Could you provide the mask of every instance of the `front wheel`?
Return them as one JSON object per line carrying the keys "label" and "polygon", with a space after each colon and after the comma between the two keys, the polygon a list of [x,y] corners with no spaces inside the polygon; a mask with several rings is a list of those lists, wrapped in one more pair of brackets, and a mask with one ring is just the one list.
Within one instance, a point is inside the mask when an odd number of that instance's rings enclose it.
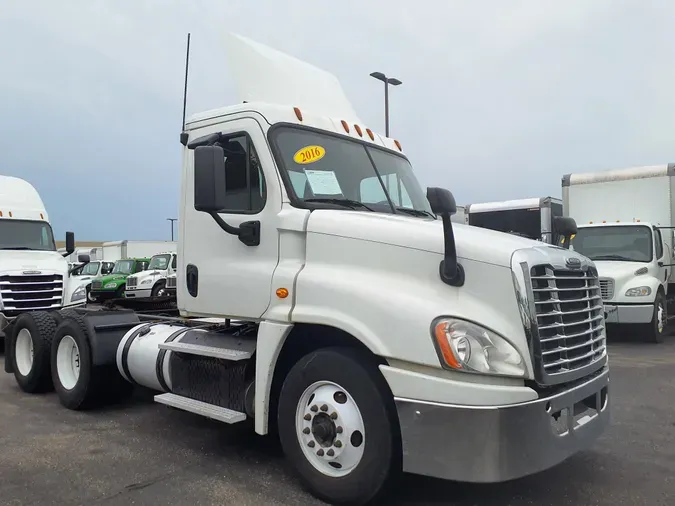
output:
{"label": "front wheel", "polygon": [[160,281],[155,284],[155,285],[152,290],[151,295],[153,297],[162,297],[166,296],[166,288],[165,286],[166,282],[164,281]]}
{"label": "front wheel", "polygon": [[349,348],[329,348],[313,352],[300,359],[288,373],[281,390],[278,409],[279,435],[284,452],[305,486],[317,497],[332,504],[365,504],[384,493],[401,469],[401,454],[400,433],[391,394],[375,363],[365,354]]}
{"label": "front wheel", "polygon": [[667,321],[667,306],[665,297],[661,292],[657,292],[654,304],[654,310],[652,320],[650,323],[645,325],[645,337],[648,342],[657,343],[662,343],[664,340],[665,329]]}

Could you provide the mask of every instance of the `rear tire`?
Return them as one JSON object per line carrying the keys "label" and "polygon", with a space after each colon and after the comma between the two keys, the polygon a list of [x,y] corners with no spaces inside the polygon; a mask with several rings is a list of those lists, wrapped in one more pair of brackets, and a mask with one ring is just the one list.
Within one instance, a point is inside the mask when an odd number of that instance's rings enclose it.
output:
{"label": "rear tire", "polygon": [[14,322],[9,345],[12,351],[11,356],[11,363],[17,383],[22,390],[27,393],[42,393],[51,391],[53,387],[51,379],[50,360],[51,344],[55,333],[56,325],[54,318],[50,313],[43,311],[39,311],[21,314]]}
{"label": "rear tire", "polygon": [[647,342],[654,343],[662,343],[664,340],[667,321],[667,306],[665,297],[662,292],[658,291],[654,303],[654,309],[651,323],[645,325],[643,331],[644,331]]}
{"label": "rear tire", "polygon": [[383,495],[401,471],[401,453],[400,431],[391,392],[372,359],[360,351],[348,348],[326,348],[309,353],[296,363],[285,378],[280,394],[277,417],[279,434],[284,453],[305,487],[315,496],[332,504],[365,504]]}

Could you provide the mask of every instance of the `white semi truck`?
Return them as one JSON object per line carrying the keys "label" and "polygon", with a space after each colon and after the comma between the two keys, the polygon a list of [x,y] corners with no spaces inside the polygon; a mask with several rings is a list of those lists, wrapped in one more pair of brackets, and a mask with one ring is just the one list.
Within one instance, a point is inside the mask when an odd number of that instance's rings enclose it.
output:
{"label": "white semi truck", "polygon": [[125,297],[130,298],[137,298],[160,297],[167,295],[167,276],[175,274],[177,267],[177,257],[175,247],[173,251],[168,251],[157,254],[152,257],[146,270],[128,277],[126,281]]}
{"label": "white semi truck", "polygon": [[554,223],[556,218],[563,216],[563,204],[561,200],[553,197],[537,197],[497,202],[477,203],[466,206],[466,221],[470,225],[513,234],[553,244],[557,242]]}
{"label": "white semi truck", "polygon": [[[181,319],[145,319],[140,313],[113,311],[30,313],[16,323],[16,333],[29,329],[43,348],[31,372],[37,380],[30,385],[7,353],[6,368],[26,391],[54,386],[63,406],[77,410],[108,401],[137,384],[159,391],[155,401],[231,424],[251,420],[257,434],[278,433],[288,461],[311,492],[329,503],[365,504],[385,490],[402,471],[467,482],[500,482],[541,471],[592,445],[609,424],[609,374],[599,288],[593,263],[578,253],[505,234],[450,222],[456,206],[451,192],[436,187],[423,192],[399,142],[371,131],[354,113],[335,76],[241,37],[229,36],[229,49],[244,103],[193,115],[180,136],[183,147],[177,288]],[[391,198],[382,177],[390,180],[408,199]]]}
{"label": "white semi truck", "polygon": [[[2,345],[9,325],[20,314],[34,310],[55,310],[84,304],[86,295],[80,283],[69,275],[69,266],[65,257],[74,252],[74,233],[66,232],[66,251],[61,255],[57,251],[47,211],[37,190],[28,182],[19,178],[0,175],[0,345]],[[88,255],[80,255],[79,262],[89,261]],[[27,346],[23,351],[31,352]],[[28,344],[23,338],[20,343]]]}
{"label": "white semi truck", "polygon": [[578,222],[578,230],[569,247],[594,261],[598,269],[607,324],[628,328],[635,327],[650,342],[661,342],[664,338],[664,331],[668,318],[667,298],[675,295],[673,269],[673,229],[675,225],[675,163],[590,173],[568,174],[561,179],[565,214]]}

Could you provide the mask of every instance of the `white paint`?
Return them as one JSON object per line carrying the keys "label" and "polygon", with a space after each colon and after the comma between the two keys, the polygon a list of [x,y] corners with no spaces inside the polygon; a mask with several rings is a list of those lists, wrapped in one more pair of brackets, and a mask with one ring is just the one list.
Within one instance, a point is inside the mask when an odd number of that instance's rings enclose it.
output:
{"label": "white paint", "polygon": [[18,372],[25,377],[29,375],[33,367],[34,355],[34,345],[31,333],[28,329],[22,328],[18,333],[16,338],[14,354]]}
{"label": "white paint", "polygon": [[[499,202],[493,202],[470,204],[469,213],[475,213],[508,210],[523,209],[540,208],[541,198],[537,197],[538,198],[531,198],[511,200]],[[562,204],[562,200],[553,198],[551,198],[551,202]]]}
{"label": "white paint", "polygon": [[668,176],[668,164],[660,164],[662,165],[645,166],[611,170],[589,173],[571,174],[570,181],[570,186],[597,183],[616,182],[621,181],[650,178]]}
{"label": "white paint", "polygon": [[76,342],[72,336],[66,334],[59,342],[57,350],[56,363],[57,374],[60,382],[64,389],[71,390],[76,386],[79,379],[80,371],[80,351]]}

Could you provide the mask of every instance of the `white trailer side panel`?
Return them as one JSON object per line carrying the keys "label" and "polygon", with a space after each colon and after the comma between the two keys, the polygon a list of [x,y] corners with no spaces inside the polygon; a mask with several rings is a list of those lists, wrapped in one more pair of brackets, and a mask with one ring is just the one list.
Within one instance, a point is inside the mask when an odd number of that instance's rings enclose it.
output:
{"label": "white trailer side panel", "polygon": [[177,243],[173,241],[125,241],[125,258],[149,258],[156,254],[164,252],[176,252],[177,248]]}
{"label": "white trailer side panel", "polygon": [[122,259],[122,241],[115,241],[113,242],[109,242],[103,243],[101,250],[102,250],[102,260],[113,262]]}

